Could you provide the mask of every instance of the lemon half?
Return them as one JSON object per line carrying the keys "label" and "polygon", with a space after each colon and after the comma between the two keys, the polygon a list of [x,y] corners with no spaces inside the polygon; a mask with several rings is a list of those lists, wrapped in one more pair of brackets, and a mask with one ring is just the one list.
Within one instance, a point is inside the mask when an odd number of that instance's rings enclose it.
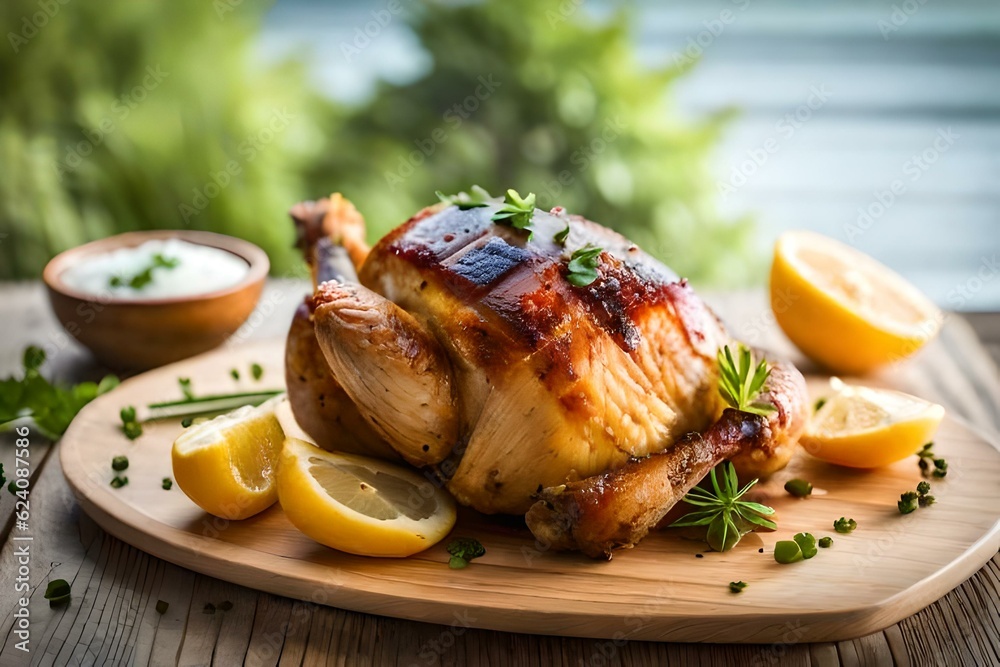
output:
{"label": "lemon half", "polygon": [[941,311],[905,279],[858,250],[822,235],[810,232],[794,231],[782,235],[776,244],[770,279],[771,304],[777,321],[788,337],[809,357],[832,370],[843,373],[864,373],[911,355],[936,335],[943,320]]}
{"label": "lemon half", "polygon": [[230,520],[241,520],[257,514],[274,504],[277,499],[275,476],[284,434],[275,412],[277,398],[258,407],[247,406],[189,428],[173,443],[172,458],[174,480],[185,494],[207,513]]}
{"label": "lemon half", "polygon": [[310,538],[329,547],[357,555],[391,557],[405,557],[429,548],[445,537],[453,527],[456,519],[455,505],[451,496],[437,485],[413,471],[382,461],[359,456],[325,451],[301,440],[290,438],[284,443],[277,478],[278,495],[283,510],[289,521]]}
{"label": "lemon half", "polygon": [[926,443],[931,441],[946,412],[941,406],[901,392],[864,387],[847,386],[835,378],[830,383],[837,393],[827,400],[813,418],[801,440],[804,449],[812,455],[829,462],[854,468],[875,468],[885,466],[912,456]]}

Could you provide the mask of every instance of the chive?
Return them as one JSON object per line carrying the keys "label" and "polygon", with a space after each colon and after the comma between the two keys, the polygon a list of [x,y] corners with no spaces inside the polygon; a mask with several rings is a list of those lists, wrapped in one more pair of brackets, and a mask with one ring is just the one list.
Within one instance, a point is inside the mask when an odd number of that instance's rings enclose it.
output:
{"label": "chive", "polygon": [[818,552],[816,545],[816,539],[811,533],[798,533],[793,537],[793,541],[798,545],[802,553],[803,559],[810,559],[815,556]]}
{"label": "chive", "polygon": [[162,481],[161,486],[163,490],[168,490],[168,491],[172,489],[173,483],[172,479],[168,477],[164,477]]}
{"label": "chive", "polygon": [[263,367],[257,363],[253,363],[251,366],[251,372],[252,376],[255,381],[259,381],[263,378],[264,371]]}
{"label": "chive", "polygon": [[234,401],[246,398],[270,398],[284,393],[284,390],[263,390],[261,391],[245,392],[226,394],[213,395],[181,400],[154,403],[147,406],[150,410],[158,410],[168,408],[188,406],[196,406],[207,403],[226,401]]}
{"label": "chive", "polygon": [[789,564],[803,560],[803,555],[799,544],[791,540],[784,540],[776,543],[774,549],[774,558],[776,562],[783,564]]}
{"label": "chive", "polygon": [[119,489],[128,484],[128,476],[116,476],[110,481],[110,486],[116,489]]}
{"label": "chive", "polygon": [[803,498],[811,495],[814,486],[808,481],[795,478],[797,479],[792,479],[785,483],[784,488],[786,492],[797,498]]}
{"label": "chive", "polygon": [[826,404],[827,400],[826,398],[820,398],[815,402],[814,411],[817,412]]}
{"label": "chive", "polygon": [[131,422],[124,424],[122,428],[123,432],[128,439],[133,441],[139,438],[143,433],[142,425],[137,422]]}
{"label": "chive", "polygon": [[120,417],[123,423],[125,424],[136,421],[136,409],[132,406],[126,406],[121,409],[120,413]]}
{"label": "chive", "polygon": [[241,380],[240,379],[240,374],[238,370],[234,368],[235,369],[231,369],[230,374],[233,379],[237,381]]}
{"label": "chive", "polygon": [[834,522],[834,529],[839,533],[845,534],[853,532],[857,527],[857,522],[853,519],[849,519],[842,517]]}
{"label": "chive", "polygon": [[129,466],[129,462],[127,456],[117,456],[113,458],[111,466],[114,471],[119,472],[126,470]]}

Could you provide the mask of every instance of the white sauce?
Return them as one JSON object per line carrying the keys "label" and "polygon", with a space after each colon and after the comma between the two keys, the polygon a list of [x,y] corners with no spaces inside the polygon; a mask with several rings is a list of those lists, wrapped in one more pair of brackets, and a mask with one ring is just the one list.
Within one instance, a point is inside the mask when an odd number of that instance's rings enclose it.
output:
{"label": "white sauce", "polygon": [[[224,250],[175,239],[149,241],[137,247],[120,249],[84,259],[61,274],[62,282],[74,290],[96,296],[125,299],[163,299],[197,295],[231,287],[239,283],[250,270],[246,261]],[[158,255],[177,262],[173,268],[160,267],[152,269],[150,282],[138,289],[128,285],[132,279],[154,265],[154,258]],[[122,283],[118,286],[110,285],[116,276]]]}

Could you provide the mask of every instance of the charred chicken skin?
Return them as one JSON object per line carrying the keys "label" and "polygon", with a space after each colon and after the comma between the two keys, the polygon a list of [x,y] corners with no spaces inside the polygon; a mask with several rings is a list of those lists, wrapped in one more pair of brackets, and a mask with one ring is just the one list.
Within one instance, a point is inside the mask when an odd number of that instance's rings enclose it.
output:
{"label": "charred chicken skin", "polygon": [[[301,425],[326,448],[343,447],[381,457],[397,456],[416,466],[433,469],[459,502],[485,513],[527,514],[530,528],[557,548],[578,549],[597,557],[636,543],[714,463],[731,457],[744,475],[759,476],[783,467],[791,456],[806,413],[804,382],[793,366],[782,366],[767,388],[779,410],[767,418],[724,410],[718,391],[717,351],[731,341],[721,323],[685,281],[623,237],[605,227],[559,210],[534,212],[530,232],[491,221],[500,203],[467,209],[441,204],[426,208],[367,249],[360,215],[336,194],[329,199],[301,204],[291,211],[318,284],[314,295],[293,323],[287,354],[290,399]],[[571,253],[588,244],[601,247],[595,281],[582,288],[566,279]],[[354,267],[324,268],[323,256],[339,246]],[[555,237],[569,225],[569,235],[561,244]]]}

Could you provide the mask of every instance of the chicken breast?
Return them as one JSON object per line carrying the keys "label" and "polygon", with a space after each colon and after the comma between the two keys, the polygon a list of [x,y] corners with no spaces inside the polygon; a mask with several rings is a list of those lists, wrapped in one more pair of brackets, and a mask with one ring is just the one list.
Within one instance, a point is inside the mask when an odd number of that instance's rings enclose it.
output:
{"label": "chicken breast", "polygon": [[[729,339],[721,323],[684,280],[620,235],[579,217],[536,210],[531,233],[490,221],[500,204],[466,209],[442,205],[427,208],[377,242],[360,266],[360,286],[339,280],[324,282],[317,291],[313,315],[316,337],[334,377],[361,414],[386,442],[413,464],[433,467],[459,502],[486,513],[525,514],[539,490],[594,476],[670,447],[686,433],[702,431],[722,413],[717,387],[716,353]],[[597,280],[585,287],[575,287],[566,279],[569,256],[587,243],[600,246]],[[570,232],[564,244],[554,239],[568,224]]]}

